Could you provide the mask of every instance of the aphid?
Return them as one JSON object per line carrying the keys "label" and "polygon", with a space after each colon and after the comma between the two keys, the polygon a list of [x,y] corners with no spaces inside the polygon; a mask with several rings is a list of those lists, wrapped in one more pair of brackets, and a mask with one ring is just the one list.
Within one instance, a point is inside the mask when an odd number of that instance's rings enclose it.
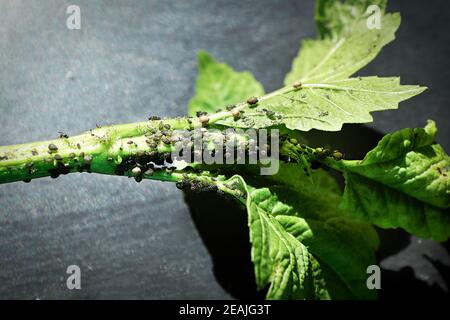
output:
{"label": "aphid", "polygon": [[197,117],[200,117],[204,115],[207,115],[207,112],[199,111],[197,111],[196,114]]}
{"label": "aphid", "polygon": [[158,152],[154,151],[153,151],[149,153],[149,157],[152,159],[156,159],[158,156]]}
{"label": "aphid", "polygon": [[236,109],[232,109],[231,111],[232,117],[233,115],[234,120],[236,120],[240,119],[241,114],[239,110],[240,109],[234,108]]}
{"label": "aphid", "polygon": [[135,175],[141,174],[142,172],[141,168],[136,166],[136,168],[135,166],[132,170],[132,173]]}
{"label": "aphid", "polygon": [[170,130],[171,127],[170,124],[165,124],[164,127],[166,130]]}
{"label": "aphid", "polygon": [[299,81],[297,81],[293,83],[293,87],[296,89],[300,89],[302,87],[302,83]]}
{"label": "aphid", "polygon": [[96,128],[101,128],[102,126],[98,124],[96,124]]}
{"label": "aphid", "polygon": [[77,145],[76,145],[78,149],[81,149],[81,146],[78,142]]}
{"label": "aphid", "polygon": [[201,115],[199,118],[200,123],[201,121],[202,126],[206,126],[207,125],[209,121],[209,117],[206,115]]}
{"label": "aphid", "polygon": [[164,129],[164,125],[163,122],[159,122],[158,127],[159,130],[163,130]]}
{"label": "aphid", "polygon": [[54,151],[58,150],[58,147],[54,144],[50,144],[49,143],[48,148],[50,151]]}
{"label": "aphid", "polygon": [[60,161],[63,159],[61,155],[57,154],[55,154],[54,157],[55,160]]}
{"label": "aphid", "polygon": [[251,105],[256,105],[258,102],[258,98],[253,96],[254,97],[251,97],[247,99],[247,103]]}
{"label": "aphid", "polygon": [[322,117],[330,115],[329,114],[329,112],[328,111],[324,111],[319,113],[319,117]]}
{"label": "aphid", "polygon": [[24,179],[23,182],[27,183],[31,182],[31,179],[27,178],[28,179]]}
{"label": "aphid", "polygon": [[79,157],[84,158],[85,154],[86,153],[82,152],[79,154]]}
{"label": "aphid", "polygon": [[177,181],[179,182],[175,182],[177,183],[175,184],[178,189],[183,190],[185,188],[185,184],[184,181]]}
{"label": "aphid", "polygon": [[302,87],[302,83],[300,81],[296,81],[291,85],[295,88],[293,89],[300,89]]}
{"label": "aphid", "polygon": [[59,132],[59,138],[69,138],[69,136],[63,132],[59,131],[58,134]]}
{"label": "aphid", "polygon": [[234,105],[230,105],[226,107],[226,110],[229,111],[233,110],[236,106]]}
{"label": "aphid", "polygon": [[150,168],[148,169],[143,173],[148,176],[149,176],[153,175],[154,171],[154,170]]}
{"label": "aphid", "polygon": [[34,156],[38,155],[38,153],[36,149],[32,149],[34,150],[31,150],[32,155]]}
{"label": "aphid", "polygon": [[71,153],[68,155],[70,159],[71,158],[75,158],[75,153],[71,152],[73,153]]}
{"label": "aphid", "polygon": [[135,143],[131,140],[130,140],[126,143],[128,144],[132,144]]}
{"label": "aphid", "polygon": [[336,150],[334,150],[332,154],[333,158],[336,160],[341,160],[343,159],[343,155],[340,151]]}
{"label": "aphid", "polygon": [[50,177],[54,179],[57,179],[55,178],[59,177],[60,174],[59,173],[57,170],[49,170],[50,174]]}
{"label": "aphid", "polygon": [[170,139],[164,136],[161,140],[164,144],[170,144],[171,143]]}
{"label": "aphid", "polygon": [[150,120],[161,120],[161,118],[157,116],[151,116],[147,119]]}
{"label": "aphid", "polygon": [[323,159],[330,155],[331,153],[331,151],[327,149],[321,148],[323,147],[319,147],[315,149],[315,153],[319,159]]}

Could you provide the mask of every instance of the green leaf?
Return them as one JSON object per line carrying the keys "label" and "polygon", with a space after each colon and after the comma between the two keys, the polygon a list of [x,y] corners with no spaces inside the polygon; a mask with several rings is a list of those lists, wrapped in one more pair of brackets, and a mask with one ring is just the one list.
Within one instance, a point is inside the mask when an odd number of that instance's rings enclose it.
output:
{"label": "green leaf", "polygon": [[394,227],[400,227],[420,237],[431,237],[437,240],[447,240],[450,235],[450,216],[448,210],[443,210],[450,208],[450,180],[448,174],[450,167],[450,158],[435,140],[437,130],[434,121],[429,121],[425,128],[405,129],[386,135],[373,150],[368,153],[362,161],[342,161],[341,164],[346,173],[346,186],[342,205],[356,217],[362,218],[384,228]]}
{"label": "green leaf", "polygon": [[372,223],[382,228],[402,228],[410,233],[422,238],[432,238],[437,241],[446,241],[450,236],[450,212],[427,204],[393,189],[359,175],[348,172],[345,175],[346,181],[346,185],[343,198],[342,207],[349,216],[358,219]]}
{"label": "green leaf", "polygon": [[[308,283],[314,279],[311,273],[312,265],[310,255],[306,247],[288,232],[283,227],[276,219],[273,214],[273,210],[281,210],[285,207],[272,196],[268,188],[258,189],[249,188],[247,204],[249,215],[250,236],[252,244],[252,259],[255,265],[255,272],[258,288],[262,289],[270,283],[271,283],[267,296],[268,299],[297,299],[312,298],[311,293],[309,291],[312,284]],[[316,292],[321,292],[322,297],[329,297],[321,279],[319,288]],[[319,266],[315,261],[315,269]]]}
{"label": "green leaf", "polygon": [[387,2],[387,0],[348,0],[344,1],[328,0],[316,0],[315,15],[316,24],[321,38],[337,38],[339,35],[346,34],[354,27],[354,24],[363,19],[367,19],[367,8],[372,5],[376,5],[380,8],[381,12],[384,12]]}
{"label": "green leaf", "polygon": [[395,33],[400,24],[400,15],[396,13],[392,14],[386,14],[381,17],[382,25],[382,29],[371,29],[367,28],[365,19],[358,21],[353,27],[338,38],[329,38],[314,40],[304,40],[297,56],[293,62],[291,71],[287,75],[285,79],[286,85],[299,81],[303,83],[327,83],[329,81],[346,79],[365,66],[376,57],[383,47],[390,42],[395,39]]}
{"label": "green leaf", "polygon": [[255,79],[251,73],[246,71],[242,72],[237,72],[227,65],[218,62],[210,55],[204,51],[198,52],[199,74],[196,84],[196,95],[190,100],[188,109],[189,115],[195,115],[197,111],[202,111],[212,113],[222,107],[235,104],[252,96],[259,96],[265,93],[261,84]]}
{"label": "green leaf", "polygon": [[311,129],[317,129],[327,131],[339,131],[344,123],[365,123],[373,121],[370,112],[397,108],[399,102],[421,93],[425,88],[417,86],[410,86],[400,85],[399,78],[393,77],[384,78],[376,77],[361,77],[342,80],[335,80],[320,84],[304,84],[301,90],[291,90],[287,87],[280,91],[261,98],[257,106],[246,111],[245,117],[236,121],[230,118],[217,122],[227,126],[247,128],[260,128],[283,124],[289,129],[307,131]]}
{"label": "green leaf", "polygon": [[[315,170],[312,175],[312,184],[305,176],[302,169],[295,165],[282,165],[278,174],[264,182],[271,187],[248,188],[247,206],[249,214],[249,223],[252,246],[252,260],[255,265],[255,273],[258,287],[262,288],[272,281],[269,291],[269,297],[289,297],[298,296],[292,289],[302,288],[308,298],[319,296],[311,294],[311,290],[327,292],[332,299],[346,299],[353,298],[370,299],[376,297],[376,293],[366,288],[366,267],[375,263],[374,252],[378,245],[378,237],[373,228],[368,224],[347,218],[338,205],[341,200],[340,192],[333,178],[321,170]],[[290,251],[296,255],[295,246],[304,245],[321,266],[321,280],[312,286],[307,282],[302,285],[292,285],[292,279],[298,279],[300,264],[295,264],[293,259],[288,260]],[[280,270],[280,266],[285,266],[281,270],[285,271],[287,279],[284,283],[274,276],[275,270]],[[280,239],[295,237],[297,242]],[[310,279],[310,274],[306,273],[306,279]],[[315,263],[310,258],[310,266]],[[280,244],[287,243],[280,249]],[[273,240],[277,235],[279,240]],[[288,271],[293,274],[288,277]],[[287,261],[292,261],[290,265]]]}
{"label": "green leaf", "polygon": [[[284,186],[272,187],[271,191],[275,193],[279,200],[292,206],[295,210],[290,214],[276,216],[282,225],[306,246],[319,259],[327,281],[329,292],[333,299],[340,298],[375,298],[376,294],[366,288],[366,270],[367,266],[375,263],[374,253],[378,246],[379,241],[376,232],[370,225],[347,218],[347,214],[339,207],[341,200],[341,192],[334,178],[321,169],[312,171],[312,186],[305,177],[301,169],[297,165],[286,164],[280,166],[279,174],[269,177]],[[285,190],[285,186],[289,186],[289,190]]]}

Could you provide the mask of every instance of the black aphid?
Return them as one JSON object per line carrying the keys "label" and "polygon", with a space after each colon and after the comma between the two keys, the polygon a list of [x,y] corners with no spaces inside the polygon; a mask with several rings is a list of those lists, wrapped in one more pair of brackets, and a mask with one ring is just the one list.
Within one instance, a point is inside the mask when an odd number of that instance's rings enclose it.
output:
{"label": "black aphid", "polygon": [[258,103],[258,98],[253,96],[254,97],[251,97],[247,99],[247,103],[251,105],[254,105]]}
{"label": "black aphid", "polygon": [[333,158],[336,160],[342,160],[344,156],[343,153],[337,150],[334,150],[332,154]]}
{"label": "black aphid", "polygon": [[302,83],[299,81],[297,81],[293,83],[293,87],[296,89],[300,89],[302,87]]}
{"label": "black aphid", "polygon": [[161,141],[165,144],[170,144],[171,143],[170,139],[164,136],[165,137],[162,137]]}
{"label": "black aphid", "polygon": [[206,126],[209,122],[209,117],[206,115],[201,115],[199,118],[200,123],[201,121],[202,126]]}
{"label": "black aphid", "polygon": [[58,147],[54,144],[50,144],[49,143],[48,148],[50,151],[54,151],[58,150]]}
{"label": "black aphid", "polygon": [[232,109],[231,112],[232,115],[235,121],[239,119],[240,119],[241,115],[240,111],[238,110],[240,109],[234,108],[236,109]]}
{"label": "black aphid", "polygon": [[199,111],[197,111],[196,114],[197,117],[201,117],[202,116],[207,115],[207,112]]}

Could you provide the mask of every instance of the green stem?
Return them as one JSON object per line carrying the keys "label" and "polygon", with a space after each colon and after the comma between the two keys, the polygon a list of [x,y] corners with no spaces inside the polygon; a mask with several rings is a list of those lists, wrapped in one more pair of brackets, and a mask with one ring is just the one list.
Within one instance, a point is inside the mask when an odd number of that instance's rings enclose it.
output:
{"label": "green stem", "polygon": [[78,136],[38,142],[0,147],[0,183],[4,183],[23,180],[28,181],[36,178],[48,176],[56,177],[60,174],[85,171],[106,174],[114,174],[124,158],[141,153],[154,151],[159,153],[170,152],[172,147],[160,141],[156,147],[149,147],[146,142],[146,134],[159,131],[161,125],[168,125],[172,129],[188,129],[193,127],[192,121],[186,118],[177,119],[158,120],[96,128]]}
{"label": "green stem", "polygon": [[[97,128],[86,133],[73,137],[16,145],[0,147],[0,183],[19,181],[29,181],[36,178],[49,176],[56,177],[62,174],[87,171],[102,174],[135,176],[136,180],[144,178],[175,182],[180,182],[180,175],[187,172],[167,173],[165,168],[141,173],[141,168],[145,171],[147,167],[139,167],[137,172],[133,172],[134,167],[142,158],[146,159],[154,154],[159,157],[174,150],[174,146],[162,137],[164,131],[183,130],[192,130],[202,125],[197,119],[181,118],[176,119],[155,120],[136,123],[116,125]],[[324,157],[316,149],[300,144],[294,139],[281,139],[280,154],[282,158],[297,162],[307,168],[310,161],[318,161],[336,170],[343,172],[346,166],[353,165],[351,161],[338,161],[328,155]],[[210,171],[227,170],[231,166],[223,165],[206,165],[192,162],[188,167],[195,168],[199,171]],[[248,141],[248,136],[238,136],[243,141]],[[127,162],[128,158],[134,161]]]}

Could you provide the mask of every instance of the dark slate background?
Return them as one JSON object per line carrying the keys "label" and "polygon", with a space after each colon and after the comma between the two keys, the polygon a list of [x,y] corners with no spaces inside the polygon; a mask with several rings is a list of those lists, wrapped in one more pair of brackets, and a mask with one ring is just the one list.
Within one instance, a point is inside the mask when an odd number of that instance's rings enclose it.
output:
{"label": "dark slate background", "polygon": [[[101,125],[139,121],[151,115],[184,116],[188,100],[193,94],[197,70],[196,52],[202,48],[239,70],[251,70],[269,91],[279,87],[298,49],[300,39],[315,36],[313,18],[313,1],[229,1],[198,0],[194,1],[33,1],[1,0],[0,5],[0,145],[56,138],[58,130],[73,135]],[[214,195],[183,195],[173,185],[149,181],[137,184],[127,178],[82,174],[55,179],[38,179],[29,184],[17,183],[0,186],[0,298],[50,299],[71,298],[221,299],[255,297],[244,212],[231,201],[216,199]],[[401,110],[375,114],[375,123],[366,127],[346,126],[353,138],[359,137],[359,145],[366,149],[372,145],[379,134],[405,127],[422,126],[429,117],[435,119],[440,129],[439,141],[449,152],[450,91],[447,87],[450,79],[449,1],[407,1],[390,2],[390,11],[402,11],[402,24],[396,38],[362,74],[401,75],[403,83],[426,85],[431,89],[419,97],[401,104]],[[450,260],[447,249],[431,241],[410,240],[403,232],[383,231],[380,255],[384,269],[381,296],[441,294],[448,284]],[[80,265],[82,272],[82,291],[66,290],[66,267],[73,264]],[[81,30],[67,30],[66,25],[66,9],[71,3],[81,7]]]}

